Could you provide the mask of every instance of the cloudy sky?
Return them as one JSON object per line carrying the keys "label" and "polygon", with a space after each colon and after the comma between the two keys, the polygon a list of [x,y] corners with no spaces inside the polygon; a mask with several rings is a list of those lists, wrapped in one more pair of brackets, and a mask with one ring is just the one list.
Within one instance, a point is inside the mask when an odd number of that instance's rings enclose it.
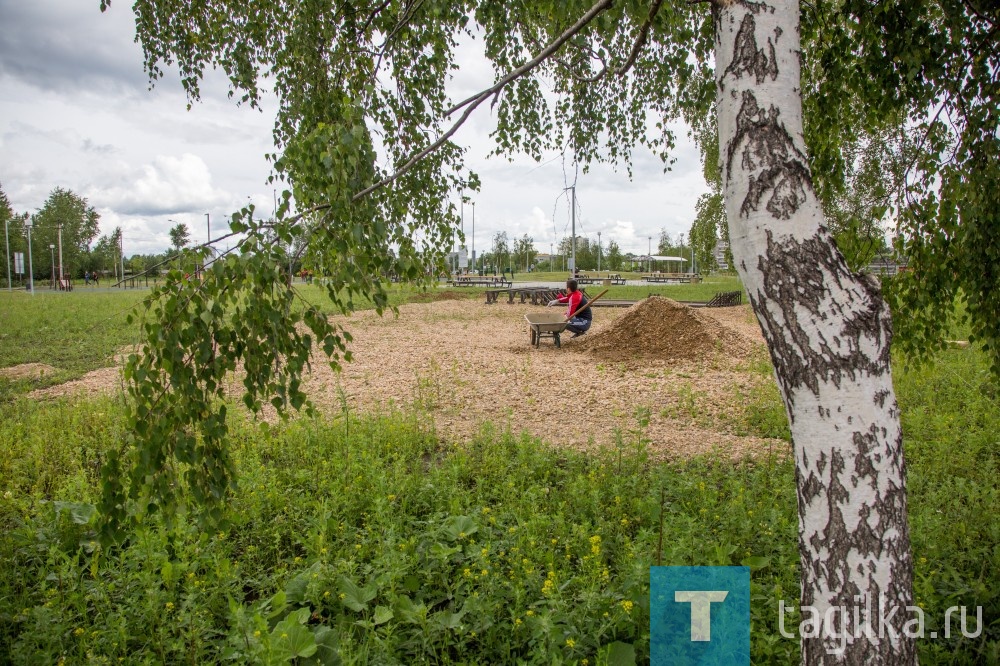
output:
{"label": "cloudy sky", "polygon": [[[84,195],[101,215],[102,234],[122,225],[126,254],[159,252],[170,246],[166,231],[176,222],[187,222],[197,241],[205,235],[206,212],[219,232],[224,218],[250,201],[269,213],[274,190],[265,182],[270,170],[263,154],[271,150],[272,114],[237,106],[227,98],[225,78],[208,75],[201,102],[189,109],[179,84],[169,76],[150,92],[134,30],[130,3],[117,1],[109,12],[101,14],[98,0],[0,0],[0,181],[16,212],[35,211],[57,185]],[[647,151],[635,154],[634,180],[601,165],[578,177],[578,234],[616,240],[624,251],[646,252],[648,236],[657,237],[662,227],[675,235],[689,230],[698,196],[705,190],[696,150],[681,128],[672,171],[664,174],[662,164]],[[540,166],[529,159],[487,159],[493,120],[485,104],[454,139],[470,149],[467,162],[482,178],[482,191],[476,195],[476,250],[485,250],[494,231],[505,230],[512,236],[531,235],[542,253],[569,232],[569,209],[561,192],[567,179],[572,183],[575,169],[556,155],[547,156]],[[478,57],[475,44],[463,48],[462,70],[454,82],[455,95],[492,84],[490,65]],[[466,235],[471,233],[471,209],[466,208]]]}

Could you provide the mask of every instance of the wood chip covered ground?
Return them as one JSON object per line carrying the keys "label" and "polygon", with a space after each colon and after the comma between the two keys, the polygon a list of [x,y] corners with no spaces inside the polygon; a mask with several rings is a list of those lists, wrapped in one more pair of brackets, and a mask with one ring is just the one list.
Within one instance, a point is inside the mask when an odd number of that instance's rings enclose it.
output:
{"label": "wood chip covered ground", "polygon": [[[582,449],[622,445],[634,448],[638,439],[641,410],[648,410],[648,424],[640,433],[656,456],[686,456],[718,448],[732,455],[788,448],[783,441],[737,435],[728,416],[740,408],[740,396],[750,395],[771,379],[748,369],[767,357],[762,338],[749,307],[693,309],[660,297],[649,298],[628,309],[597,309],[591,331],[575,340],[564,334],[561,350],[545,339],[539,348],[531,347],[524,313],[540,310],[537,306],[514,304],[483,305],[478,299],[456,298],[401,305],[398,317],[366,311],[338,320],[353,334],[353,359],[337,374],[319,357],[306,381],[306,390],[323,412],[339,413],[345,403],[354,413],[395,408],[414,409],[431,417],[440,436],[450,441],[465,441],[491,422],[495,428],[526,432],[554,445]],[[121,385],[118,368],[102,368],[80,379],[32,392],[34,399],[117,391]]]}

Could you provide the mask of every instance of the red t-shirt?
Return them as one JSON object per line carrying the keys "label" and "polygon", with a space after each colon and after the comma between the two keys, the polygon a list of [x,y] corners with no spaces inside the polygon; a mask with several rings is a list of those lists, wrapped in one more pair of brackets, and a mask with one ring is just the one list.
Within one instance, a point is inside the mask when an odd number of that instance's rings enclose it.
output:
{"label": "red t-shirt", "polygon": [[569,303],[569,307],[566,315],[568,319],[580,306],[583,297],[581,292],[578,290],[565,295],[557,297],[560,303]]}

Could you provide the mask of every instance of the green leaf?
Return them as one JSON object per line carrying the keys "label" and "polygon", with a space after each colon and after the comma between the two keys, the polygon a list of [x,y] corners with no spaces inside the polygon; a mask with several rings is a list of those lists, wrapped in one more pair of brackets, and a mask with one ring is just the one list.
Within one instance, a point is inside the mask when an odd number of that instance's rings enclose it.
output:
{"label": "green leaf", "polygon": [[445,532],[450,536],[452,540],[463,540],[474,534],[478,531],[478,527],[473,519],[468,516],[457,516],[450,519],[445,526]]}
{"label": "green leaf", "polygon": [[280,657],[286,660],[309,657],[316,653],[318,647],[313,632],[303,625],[310,618],[310,611],[307,607],[291,613],[282,621],[277,624],[271,634],[271,642]]}
{"label": "green leaf", "polygon": [[745,559],[741,562],[742,565],[749,567],[753,570],[759,570],[768,566],[771,560],[767,557],[761,556],[752,556]]}
{"label": "green leaf", "polygon": [[634,645],[617,641],[599,648],[597,663],[607,664],[607,666],[635,666],[636,662],[636,654]]}
{"label": "green leaf", "polygon": [[357,586],[353,581],[346,577],[342,577],[340,583],[340,590],[343,595],[342,603],[349,608],[355,611],[361,612],[367,608],[367,604],[376,597],[376,590],[372,584],[363,588]]}
{"label": "green leaf", "polygon": [[380,605],[376,607],[373,620],[375,625],[380,625],[386,623],[394,617],[393,611],[387,607]]}
{"label": "green leaf", "polygon": [[89,523],[96,513],[96,507],[92,504],[55,501],[54,506],[57,513],[64,511],[68,511],[72,522],[79,525],[85,525]]}

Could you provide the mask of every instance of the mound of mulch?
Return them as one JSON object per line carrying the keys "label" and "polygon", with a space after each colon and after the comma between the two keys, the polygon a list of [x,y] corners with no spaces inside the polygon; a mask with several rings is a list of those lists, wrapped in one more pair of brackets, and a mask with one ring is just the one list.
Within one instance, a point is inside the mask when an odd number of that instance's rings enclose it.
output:
{"label": "mound of mulch", "polygon": [[609,327],[582,341],[580,347],[602,358],[617,362],[636,360],[701,361],[719,355],[742,360],[753,351],[754,343],[744,335],[725,326],[716,319],[695,309],[664,297],[652,296],[633,305]]}
{"label": "mound of mulch", "polygon": [[0,368],[0,377],[14,380],[27,379],[33,379],[54,374],[59,371],[56,367],[42,363],[28,363],[4,368]]}

